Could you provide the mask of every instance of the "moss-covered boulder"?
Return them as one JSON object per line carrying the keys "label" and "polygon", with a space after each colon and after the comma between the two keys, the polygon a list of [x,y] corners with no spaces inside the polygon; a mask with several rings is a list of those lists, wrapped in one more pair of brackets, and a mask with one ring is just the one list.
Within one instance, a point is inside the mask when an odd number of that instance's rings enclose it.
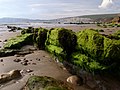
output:
{"label": "moss-covered boulder", "polygon": [[102,59],[103,63],[109,65],[115,63],[119,63],[120,61],[120,55],[119,57],[120,53],[120,40],[116,40],[112,39],[114,40],[108,38],[104,38],[104,51],[102,55]]}
{"label": "moss-covered boulder", "polygon": [[73,90],[73,89],[63,82],[61,81],[59,81],[53,78],[45,76],[33,76],[29,78],[26,85],[25,86],[22,90]]}
{"label": "moss-covered boulder", "polygon": [[67,56],[66,52],[64,52],[63,48],[57,46],[51,45],[47,45],[46,48],[47,51],[51,53],[57,57],[58,57],[58,58],[62,63],[62,60],[66,59],[66,54]]}
{"label": "moss-covered boulder", "polygon": [[95,59],[99,59],[99,57],[101,57],[104,51],[104,37],[97,32],[93,30],[84,30],[82,31],[77,33],[77,50],[82,51],[80,52],[86,54],[86,55],[91,57]]}
{"label": "moss-covered boulder", "polygon": [[[49,32],[48,30],[46,44],[45,45],[47,50],[55,55],[57,54],[58,57],[58,53],[56,53],[56,51],[60,51],[62,54],[62,56],[64,52],[65,55],[63,56],[68,55],[69,56],[74,50],[75,48],[77,39],[75,33],[70,30],[62,28],[55,28],[51,29]],[[61,56],[61,55],[59,52],[60,56]],[[52,45],[52,50],[51,48]],[[50,44],[50,48],[49,46]],[[62,49],[62,53],[61,51]],[[59,50],[56,50],[57,49]],[[53,51],[50,51],[51,50]]]}
{"label": "moss-covered boulder", "polygon": [[[44,49],[45,48],[45,42],[47,38],[47,32],[49,31],[47,29],[44,29],[44,28],[38,28],[37,30],[35,30],[33,35],[33,39],[36,39],[34,41],[39,49]],[[37,31],[38,30],[38,32]],[[36,33],[37,32],[37,34]],[[37,36],[36,36],[37,35]]]}
{"label": "moss-covered boulder", "polygon": [[7,42],[4,46],[5,49],[19,49],[23,46],[29,44],[33,43],[32,42],[32,34],[25,34],[18,36],[7,41]]}
{"label": "moss-covered boulder", "polygon": [[79,52],[75,52],[71,55],[72,61],[72,63],[77,66],[84,70],[88,71],[89,72],[95,72],[104,71],[102,70],[106,69],[106,67],[100,63],[93,59],[89,57],[84,54],[82,54]]}
{"label": "moss-covered boulder", "polygon": [[105,70],[110,70],[112,69],[113,71],[118,68],[119,68],[118,62],[119,64],[120,62],[120,40],[114,39],[116,38],[112,39],[101,35],[99,33],[93,30],[83,30],[85,31],[78,32],[77,35],[77,46],[76,48],[78,53],[73,53],[72,55],[72,59],[71,61],[75,64],[85,69],[85,70],[92,71],[101,71],[107,69]]}

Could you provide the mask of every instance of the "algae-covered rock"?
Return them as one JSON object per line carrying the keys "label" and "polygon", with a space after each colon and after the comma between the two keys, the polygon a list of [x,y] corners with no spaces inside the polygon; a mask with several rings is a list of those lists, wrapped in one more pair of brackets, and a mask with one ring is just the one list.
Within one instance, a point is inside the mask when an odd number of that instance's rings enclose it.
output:
{"label": "algae-covered rock", "polygon": [[18,36],[7,41],[7,42],[4,46],[5,49],[19,49],[23,46],[27,44],[30,44],[32,41],[32,34],[25,34]]}
{"label": "algae-covered rock", "polygon": [[109,65],[115,63],[119,63],[120,61],[119,62],[120,58],[120,40],[112,40],[108,38],[104,38],[104,52],[102,57],[104,57],[102,59],[104,60],[103,63]]}
{"label": "algae-covered rock", "polygon": [[104,51],[104,37],[97,32],[93,30],[83,30],[85,31],[78,32],[77,35],[77,49],[83,51],[81,52],[89,55],[87,56],[91,55],[90,56],[96,59],[97,58],[101,57]]}
{"label": "algae-covered rock", "polygon": [[[74,62],[74,64],[78,65],[84,69],[90,71],[101,71],[106,69],[109,70],[111,69],[114,70],[119,67],[118,63],[120,62],[119,59],[120,61],[120,40],[112,39],[101,35],[97,32],[93,30],[83,30],[85,31],[78,32],[77,35],[77,45],[76,50],[77,48],[78,53],[73,53],[72,56],[72,62]],[[115,67],[114,68],[114,69],[111,68]]]}
{"label": "algae-covered rock", "polygon": [[51,44],[52,45],[56,46],[61,47],[65,50],[69,50],[68,49],[72,51],[73,47],[74,48],[76,44],[76,37],[75,33],[70,30],[62,28],[57,28],[53,29],[48,32],[46,44],[47,45]]}
{"label": "algae-covered rock", "polygon": [[61,61],[66,58],[66,54],[61,47],[59,47],[52,45],[47,45],[46,48],[47,51],[53,54],[59,58],[60,61],[61,59]]}
{"label": "algae-covered rock", "polygon": [[[68,55],[68,56],[74,51],[76,44],[76,40],[77,42],[75,33],[70,30],[62,28],[55,28],[51,29],[50,31],[48,31],[47,35],[47,39],[45,45],[48,51],[54,54],[55,56],[57,54],[57,56],[62,56],[60,55],[64,56]],[[56,51],[58,52],[58,51],[62,53],[60,53],[59,54],[57,53],[56,52]],[[65,55],[63,55],[64,52]],[[62,52],[61,51],[62,49]]]}
{"label": "algae-covered rock", "polygon": [[101,64],[95,60],[89,57],[84,54],[78,53],[80,52],[76,52],[72,54],[72,62],[76,65],[82,69],[83,69],[90,72],[95,72],[104,70],[106,67]]}
{"label": "algae-covered rock", "polygon": [[33,76],[29,78],[25,86],[22,90],[73,90],[73,89],[63,82],[61,81],[59,81],[53,78],[45,76]]}
{"label": "algae-covered rock", "polygon": [[47,38],[47,32],[48,30],[43,28],[39,28],[37,34],[37,36],[34,35],[36,35],[36,31],[35,31],[33,36],[35,40],[35,36],[36,38],[35,42],[36,42],[38,48],[40,49],[44,49],[45,47],[45,42]]}

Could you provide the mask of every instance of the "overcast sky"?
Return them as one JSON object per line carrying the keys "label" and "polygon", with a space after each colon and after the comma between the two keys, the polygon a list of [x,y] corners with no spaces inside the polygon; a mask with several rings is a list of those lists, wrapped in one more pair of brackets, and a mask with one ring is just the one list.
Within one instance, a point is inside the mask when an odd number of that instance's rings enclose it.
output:
{"label": "overcast sky", "polygon": [[[111,13],[120,13],[120,0],[0,0],[0,18],[5,17],[27,18],[36,19],[52,19],[65,17],[76,16],[85,15],[94,14]],[[105,2],[102,2],[103,1]],[[110,1],[112,2],[109,2]]]}

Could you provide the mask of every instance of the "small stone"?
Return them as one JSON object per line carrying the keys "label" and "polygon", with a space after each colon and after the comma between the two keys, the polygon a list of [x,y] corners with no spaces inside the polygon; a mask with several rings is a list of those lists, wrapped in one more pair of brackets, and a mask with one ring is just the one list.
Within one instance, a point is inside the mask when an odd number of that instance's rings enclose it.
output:
{"label": "small stone", "polygon": [[36,65],[36,63],[32,63],[32,65]]}
{"label": "small stone", "polygon": [[14,62],[20,62],[22,60],[18,59],[15,59]]}
{"label": "small stone", "polygon": [[24,62],[28,62],[28,60],[24,60]]}
{"label": "small stone", "polygon": [[7,38],[6,40],[3,41],[6,42],[7,42]]}
{"label": "small stone", "polygon": [[36,58],[37,61],[40,61],[40,59]]}
{"label": "small stone", "polygon": [[83,82],[82,78],[80,78],[75,75],[71,76],[67,78],[67,82],[72,84],[75,85],[79,85],[83,84]]}
{"label": "small stone", "polygon": [[3,62],[3,59],[1,59],[0,62]]}
{"label": "small stone", "polygon": [[15,54],[14,56],[16,57],[20,57],[20,55]]}
{"label": "small stone", "polygon": [[21,62],[22,65],[28,65],[28,63],[26,62]]}
{"label": "small stone", "polygon": [[33,72],[33,70],[29,69],[28,68],[27,73]]}

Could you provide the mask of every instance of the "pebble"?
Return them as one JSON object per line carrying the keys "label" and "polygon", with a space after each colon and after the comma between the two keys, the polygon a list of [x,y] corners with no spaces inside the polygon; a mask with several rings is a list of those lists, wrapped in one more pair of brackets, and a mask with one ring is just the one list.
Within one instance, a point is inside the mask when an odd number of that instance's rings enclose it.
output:
{"label": "pebble", "polygon": [[32,65],[36,65],[36,63],[32,63]]}
{"label": "pebble", "polygon": [[29,69],[28,68],[27,73],[33,72],[33,70]]}
{"label": "pebble", "polygon": [[28,60],[24,60],[24,62],[28,62]]}
{"label": "pebble", "polygon": [[28,63],[26,62],[21,62],[22,65],[28,65]]}
{"label": "pebble", "polygon": [[15,54],[14,56],[16,57],[20,57],[20,55]]}
{"label": "pebble", "polygon": [[14,62],[20,62],[22,60],[18,59],[15,59]]}
{"label": "pebble", "polygon": [[7,38],[6,40],[3,41],[6,42],[7,42]]}
{"label": "pebble", "polygon": [[40,61],[40,59],[36,58],[37,61]]}
{"label": "pebble", "polygon": [[0,62],[3,62],[3,59],[1,59]]}

